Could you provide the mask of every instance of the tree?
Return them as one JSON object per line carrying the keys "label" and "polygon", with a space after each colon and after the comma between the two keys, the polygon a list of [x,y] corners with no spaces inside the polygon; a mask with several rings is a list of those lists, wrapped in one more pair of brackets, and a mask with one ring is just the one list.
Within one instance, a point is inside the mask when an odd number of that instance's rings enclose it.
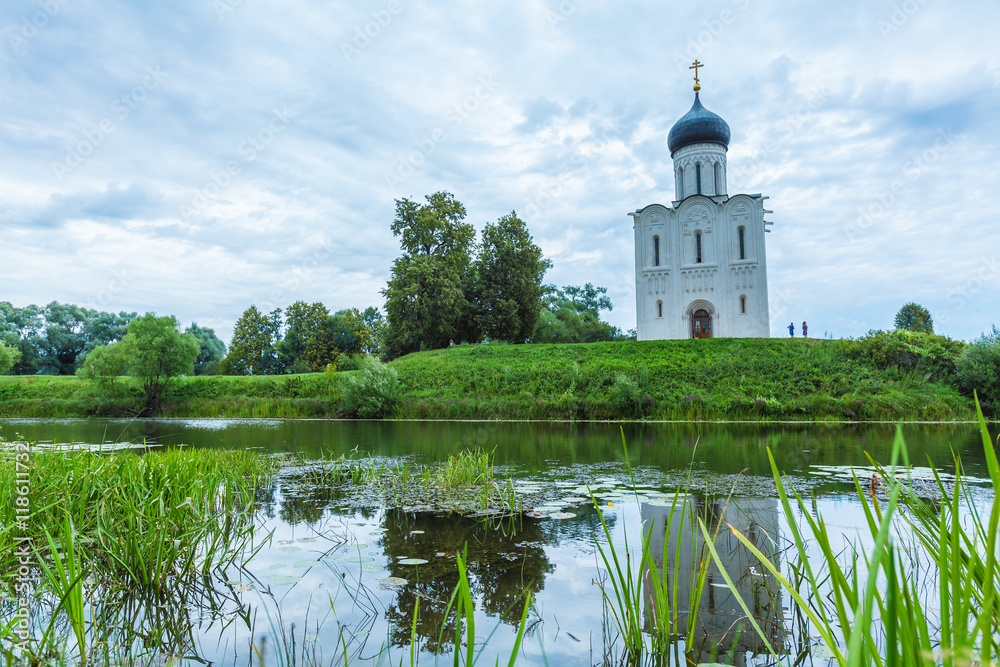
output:
{"label": "tree", "polygon": [[219,365],[223,373],[241,375],[260,375],[276,373],[280,371],[277,355],[277,344],[281,339],[281,309],[276,309],[267,315],[262,314],[253,304],[242,315],[236,323],[228,354]]}
{"label": "tree", "polygon": [[285,310],[286,331],[283,339],[278,346],[279,364],[284,372],[294,373],[307,372],[311,370],[319,370],[323,367],[311,368],[306,359],[310,340],[316,341],[320,340],[325,321],[330,315],[325,305],[319,302],[309,304],[303,301],[297,301]]}
{"label": "tree", "polygon": [[564,286],[561,290],[547,284],[544,299],[547,307],[542,312],[533,340],[539,343],[567,343],[611,341],[622,337],[616,327],[600,320],[600,310],[612,310],[612,304],[610,298],[606,296],[607,289],[587,283],[583,286]]}
{"label": "tree", "polygon": [[391,227],[394,235],[401,237],[402,255],[394,261],[391,278],[385,290],[388,325],[387,350],[389,356],[397,356],[424,348],[434,349],[444,347],[463,330],[471,309],[468,296],[468,276],[471,262],[470,255],[475,237],[474,227],[464,222],[466,210],[449,192],[439,192],[425,197],[427,204],[419,204],[406,198],[396,200],[396,216]]}
{"label": "tree", "polygon": [[0,374],[6,373],[20,359],[21,353],[16,348],[10,347],[0,342]]}
{"label": "tree", "polygon": [[39,345],[41,334],[44,330],[44,320],[42,316],[42,309],[34,305],[30,305],[23,308],[17,308],[9,302],[0,302],[0,341],[20,352],[19,358],[9,370],[13,374],[35,374],[38,370],[41,354]]}
{"label": "tree", "polygon": [[195,336],[199,343],[200,349],[194,364],[194,375],[200,375],[206,372],[206,368],[211,364],[219,362],[225,357],[226,351],[225,344],[218,338],[213,329],[205,327],[199,327],[196,323],[192,323],[184,332]]}
{"label": "tree", "polygon": [[70,304],[61,304],[54,301],[45,306],[43,313],[45,323],[44,330],[39,339],[40,357],[38,372],[43,374],[68,375],[75,373],[77,366],[77,358],[86,348],[87,341],[84,330],[88,315],[86,309]]}
{"label": "tree", "polygon": [[915,332],[926,333],[933,333],[933,320],[928,310],[915,303],[911,302],[904,305],[896,314],[894,324],[896,329],[903,329]]}
{"label": "tree", "polygon": [[198,340],[192,333],[182,333],[179,329],[179,323],[174,316],[157,317],[151,312],[129,323],[128,332],[121,342],[113,345],[124,358],[130,375],[141,383],[145,396],[146,409],[153,414],[158,414],[167,384],[176,376],[193,374],[194,364],[201,348]]}
{"label": "tree", "polygon": [[551,262],[543,258],[541,249],[534,244],[524,222],[513,212],[488,225],[482,231],[482,244],[476,266],[475,294],[478,318],[481,332],[490,339],[512,342],[523,342],[532,336],[538,323],[545,289],[542,285],[542,279]]}
{"label": "tree", "polygon": [[968,393],[976,392],[985,409],[994,414],[1000,413],[1000,330],[994,325],[990,333],[985,333],[966,347],[955,363],[961,384]]}
{"label": "tree", "polygon": [[121,386],[119,382],[120,377],[129,373],[129,360],[123,352],[123,348],[118,342],[106,345],[101,345],[92,349],[76,372],[77,376],[93,381],[107,394],[117,397],[120,393]]}

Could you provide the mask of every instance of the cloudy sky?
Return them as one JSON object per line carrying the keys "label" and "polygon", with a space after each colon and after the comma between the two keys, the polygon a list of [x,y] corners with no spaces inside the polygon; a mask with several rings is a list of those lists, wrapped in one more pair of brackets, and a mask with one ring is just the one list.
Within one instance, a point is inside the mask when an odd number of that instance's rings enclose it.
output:
{"label": "cloudy sky", "polygon": [[891,325],[894,312],[908,300],[928,307],[940,333],[967,340],[1000,323],[1000,169],[1000,50],[995,46],[1000,3],[984,1],[888,0],[783,3],[740,0],[688,3],[570,0],[420,2],[416,0],[177,0],[5,0],[0,7],[0,298],[20,306],[57,300],[105,310],[152,311],[212,327],[227,341],[237,318],[250,303],[269,309],[301,300],[324,302],[331,310],[377,305],[400,245],[390,232],[395,199],[448,190],[464,203],[476,229],[514,209],[553,263],[546,282],[606,286],[616,307],[608,319],[625,330],[636,326],[631,210],[673,199],[672,167],[665,143],[670,126],[692,106],[690,61],[702,60],[703,103],[730,123],[729,192],[764,193],[774,222],[767,239],[772,335],[784,335],[788,320],[809,320],[813,335],[854,336]]}

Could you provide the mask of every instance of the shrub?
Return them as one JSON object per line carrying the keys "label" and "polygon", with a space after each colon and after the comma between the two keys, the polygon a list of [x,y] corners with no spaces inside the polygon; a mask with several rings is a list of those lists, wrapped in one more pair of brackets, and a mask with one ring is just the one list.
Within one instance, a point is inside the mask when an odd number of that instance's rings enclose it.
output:
{"label": "shrub", "polygon": [[391,414],[401,397],[401,389],[396,370],[372,356],[368,355],[359,360],[357,372],[346,379],[343,395],[347,408],[363,418],[381,418]]}
{"label": "shrub", "polygon": [[981,403],[992,412],[996,412],[1000,406],[1000,330],[994,325],[990,334],[984,334],[965,349],[956,362],[960,385],[971,394],[974,390],[978,393]]}
{"label": "shrub", "polygon": [[618,374],[608,393],[608,407],[616,414],[623,417],[633,417],[638,414],[643,395],[636,382],[624,374]]}
{"label": "shrub", "polygon": [[905,372],[910,371],[916,372],[938,380],[954,379],[956,374],[955,363],[964,346],[963,342],[930,333],[920,333],[899,329],[892,331],[869,331],[866,336],[856,341],[849,341],[847,350],[848,355],[882,370],[893,367]]}

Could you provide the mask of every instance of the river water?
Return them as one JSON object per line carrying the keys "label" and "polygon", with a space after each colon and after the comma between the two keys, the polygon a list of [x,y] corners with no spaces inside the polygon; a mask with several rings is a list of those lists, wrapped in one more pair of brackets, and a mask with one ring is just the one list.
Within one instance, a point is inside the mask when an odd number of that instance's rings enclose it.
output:
{"label": "river water", "polygon": [[[774,664],[765,643],[793,655],[807,651],[812,664],[826,664],[826,656],[787,599],[750,553],[724,529],[727,523],[741,530],[782,569],[790,528],[777,500],[767,451],[806,501],[801,511],[824,516],[843,542],[867,543],[856,534],[865,519],[850,482],[850,465],[869,477],[867,456],[888,465],[897,427],[887,424],[650,424],[276,420],[0,420],[0,437],[40,443],[127,444],[136,447],[256,448],[272,454],[295,454],[301,460],[339,456],[431,464],[472,446],[493,451],[500,476],[509,476],[526,509],[542,508],[540,517],[498,522],[412,503],[400,506],[351,498],[334,489],[301,485],[292,470],[261,494],[257,551],[193,593],[179,590],[169,613],[148,610],[128,616],[138,638],[149,638],[151,625],[171,626],[160,639],[183,664],[256,665],[255,648],[269,665],[338,664],[409,664],[414,637],[417,663],[451,663],[455,620],[444,614],[458,578],[455,555],[466,551],[476,615],[475,647],[484,663],[505,662],[514,645],[525,589],[533,594],[518,664],[581,665],[619,663],[622,646],[600,588],[611,585],[598,547],[607,548],[602,517],[619,555],[636,552],[643,526],[652,532],[652,550],[663,573],[678,572],[681,607],[687,607],[687,583],[705,542],[688,522],[666,523],[674,492],[681,487],[711,529],[721,528],[716,547],[735,585],[729,587],[714,564],[697,609],[699,620],[694,646],[679,645],[675,661]],[[969,478],[982,484],[981,502],[988,506],[985,463],[978,426],[970,424],[907,424],[902,429],[916,481],[932,497],[928,459],[944,474],[954,473],[953,456],[958,455]],[[745,615],[738,594],[764,626],[766,638],[734,630]]]}

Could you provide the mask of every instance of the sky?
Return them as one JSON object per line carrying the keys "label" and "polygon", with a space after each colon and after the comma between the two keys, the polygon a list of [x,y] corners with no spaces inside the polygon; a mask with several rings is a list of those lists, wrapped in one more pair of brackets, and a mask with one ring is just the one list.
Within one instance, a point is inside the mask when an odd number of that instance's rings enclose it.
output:
{"label": "sky", "polygon": [[766,240],[772,336],[787,335],[787,322],[807,320],[811,336],[855,337],[892,326],[895,311],[912,300],[930,309],[938,333],[969,341],[1000,322],[1000,214],[990,198],[1000,192],[1000,50],[995,46],[1000,6],[995,0],[846,0],[842,2],[731,0],[685,3],[578,0],[468,1],[338,0],[5,0],[0,7],[0,300],[19,306],[60,301],[108,311],[155,312],[213,328],[227,342],[237,319],[251,303],[267,311],[299,300],[324,302],[330,310],[384,305],[381,293],[401,246],[390,230],[397,200],[448,190],[463,203],[476,230],[514,209],[552,263],[546,283],[605,286],[615,306],[605,319],[626,331],[636,326],[632,210],[673,200],[673,171],[666,140],[670,127],[692,106],[690,62],[701,60],[702,102],[730,123],[729,193],[764,193],[773,223]]}

